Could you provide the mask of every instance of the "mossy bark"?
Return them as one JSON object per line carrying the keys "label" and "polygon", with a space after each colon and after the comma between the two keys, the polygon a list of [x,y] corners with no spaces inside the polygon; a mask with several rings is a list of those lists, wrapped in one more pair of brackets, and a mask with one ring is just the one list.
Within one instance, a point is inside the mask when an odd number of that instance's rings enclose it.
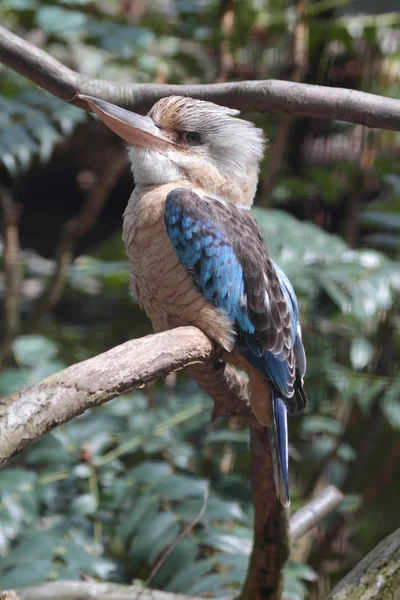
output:
{"label": "mossy bark", "polygon": [[326,600],[400,600],[400,528],[386,538],[359,563],[332,591],[329,595]]}

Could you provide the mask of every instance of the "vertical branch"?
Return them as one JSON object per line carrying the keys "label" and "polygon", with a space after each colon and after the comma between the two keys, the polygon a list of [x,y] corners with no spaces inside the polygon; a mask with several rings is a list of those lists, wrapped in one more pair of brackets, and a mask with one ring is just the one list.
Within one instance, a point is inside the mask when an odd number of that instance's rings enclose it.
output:
{"label": "vertical branch", "polygon": [[373,138],[373,134],[367,130],[364,126],[360,126],[362,129],[362,140],[361,151],[359,161],[359,171],[355,176],[349,199],[346,214],[345,228],[344,237],[348,245],[352,248],[357,247],[359,240],[359,215],[366,190],[368,186],[367,182],[376,156],[376,146]]}
{"label": "vertical branch", "polygon": [[251,440],[250,444],[251,458],[251,473],[253,504],[255,513],[254,526],[254,543],[246,580],[239,600],[280,600],[282,591],[283,581],[282,571],[289,554],[288,521],[288,511],[283,508],[276,496],[273,474],[271,456],[266,430],[254,424],[251,428]]}
{"label": "vertical branch", "polygon": [[5,187],[0,186],[0,203],[3,215],[4,268],[6,291],[3,308],[2,323],[2,333],[0,347],[0,365],[5,361],[9,354],[12,341],[18,332],[20,323],[19,316],[19,301],[22,275],[22,271],[20,259],[20,252],[18,226],[19,226],[20,212],[19,208],[13,201],[10,193]]}
{"label": "vertical branch", "polygon": [[221,14],[220,25],[220,34],[221,38],[219,46],[218,59],[218,75],[216,81],[219,82],[224,82],[228,80],[233,66],[233,59],[230,46],[230,39],[233,30],[235,17],[234,8],[234,0],[221,0],[220,5]]}
{"label": "vertical branch", "polygon": [[28,329],[33,330],[37,329],[44,315],[56,305],[61,297],[65,286],[68,269],[72,261],[76,244],[79,238],[86,234],[95,224],[102,209],[113,187],[125,168],[127,163],[126,151],[121,146],[117,155],[111,159],[101,175],[98,181],[89,194],[79,214],[66,223],[56,250],[56,267],[34,309]]}
{"label": "vertical branch", "polygon": [[[281,168],[291,123],[293,119],[293,115],[283,115],[278,123],[276,135],[273,145],[269,154],[270,160],[265,175],[259,200],[259,205],[267,208],[270,204],[270,199],[276,180]],[[296,21],[293,38],[292,55],[293,71],[291,80],[298,83],[302,81],[308,68],[308,26],[304,19],[305,0],[297,0],[296,5]]]}

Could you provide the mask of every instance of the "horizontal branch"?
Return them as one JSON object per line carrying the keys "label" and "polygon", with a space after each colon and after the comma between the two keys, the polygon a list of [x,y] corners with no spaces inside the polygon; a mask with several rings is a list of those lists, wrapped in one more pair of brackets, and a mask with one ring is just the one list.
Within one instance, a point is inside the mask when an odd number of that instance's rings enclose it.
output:
{"label": "horizontal branch", "polygon": [[297,511],[290,520],[290,535],[292,540],[296,540],[319,524],[321,520],[329,514],[340,504],[343,499],[343,494],[339,489],[331,485],[326,488],[302,508]]}
{"label": "horizontal branch", "polygon": [[156,101],[163,97],[171,95],[185,95],[209,101],[248,112],[273,112],[303,116],[335,119],[362,124],[372,127],[395,130],[400,130],[400,104],[399,100],[347,89],[326,87],[278,80],[250,81],[200,85],[134,84],[112,82],[90,78],[69,69],[45,52],[0,26],[0,62],[24,76],[52,94],[81,107],[87,109],[86,103],[74,98],[76,93],[92,95],[139,112],[147,112]]}
{"label": "horizontal branch", "polygon": [[199,329],[192,327],[181,327],[176,329],[127,342],[93,358],[76,364],[56,373],[33,387],[20,390],[0,400],[0,464],[25,447],[35,442],[45,433],[91,408],[146,384],[179,369],[186,368],[191,376],[207,391],[216,403],[215,415],[236,415],[246,419],[252,419],[245,398],[246,382],[233,368],[218,359],[211,341]]}
{"label": "horizontal branch", "polygon": [[202,600],[199,598],[189,597],[178,594],[153,590],[154,589],[144,590],[136,586],[128,586],[119,584],[92,582],[60,581],[54,581],[15,590],[18,596],[19,600],[126,600],[137,600],[140,594],[140,600]]}

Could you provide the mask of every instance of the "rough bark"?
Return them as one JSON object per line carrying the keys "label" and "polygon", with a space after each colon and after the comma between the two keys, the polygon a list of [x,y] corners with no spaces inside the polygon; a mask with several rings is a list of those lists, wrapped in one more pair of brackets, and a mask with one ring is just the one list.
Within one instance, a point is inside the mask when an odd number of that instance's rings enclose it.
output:
{"label": "rough bark", "polygon": [[400,529],[398,529],[384,540],[361,561],[332,591],[327,598],[327,600],[400,600]]}
{"label": "rough bark", "polygon": [[254,519],[254,544],[246,578],[239,600],[280,600],[283,586],[283,568],[289,555],[288,518],[288,510],[283,508],[275,493],[272,464],[266,430],[257,425],[251,427],[251,443],[250,441],[252,495],[255,514]]}
{"label": "rough bark", "polygon": [[[140,600],[188,600],[187,596],[152,590],[148,590],[144,591],[140,588],[136,586],[128,586],[117,584],[93,582],[58,581],[54,582],[49,582],[15,590],[18,596],[19,600],[138,600],[140,595]],[[199,598],[191,597],[190,600],[202,600]]]}
{"label": "rough bark", "polygon": [[87,109],[86,103],[74,98],[76,93],[87,94],[112,102],[138,112],[147,112],[158,99],[171,95],[185,95],[209,101],[248,112],[273,112],[323,118],[337,119],[387,129],[400,130],[400,100],[347,89],[334,88],[276,80],[251,81],[198,85],[140,84],[118,83],[90,78],[75,72],[60,63],[48,54],[0,26],[0,62],[26,77],[44,89],[65,100]]}
{"label": "rough bark", "polygon": [[216,414],[232,414],[251,419],[247,404],[243,401],[244,379],[232,368],[220,362],[215,352],[212,342],[199,330],[193,327],[183,327],[127,342],[93,358],[74,365],[51,376],[33,387],[20,390],[0,400],[0,465],[20,450],[36,441],[45,433],[91,408],[182,368],[189,367],[192,376],[207,390],[217,403],[221,400],[221,410]]}

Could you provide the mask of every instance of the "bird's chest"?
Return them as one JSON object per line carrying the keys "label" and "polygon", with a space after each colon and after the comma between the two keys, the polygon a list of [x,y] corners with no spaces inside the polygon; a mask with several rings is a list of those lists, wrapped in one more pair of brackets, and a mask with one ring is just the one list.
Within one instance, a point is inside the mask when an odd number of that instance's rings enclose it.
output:
{"label": "bird's chest", "polygon": [[131,285],[134,294],[151,320],[155,331],[161,331],[182,325],[195,325],[227,349],[232,346],[232,330],[226,319],[197,289],[189,272],[179,260],[167,233],[164,220],[165,199],[168,193],[175,186],[161,186],[157,189],[140,193],[140,190],[135,190],[129,202],[124,215],[123,236],[129,261]]}
{"label": "bird's chest", "polygon": [[183,282],[190,288],[190,279],[178,259],[166,232],[164,220],[164,200],[167,193],[161,194],[156,192],[135,196],[135,191],[124,214],[124,231],[123,236],[129,261],[131,284],[134,293],[140,303],[146,311],[157,331],[162,330],[175,325],[177,304]]}

